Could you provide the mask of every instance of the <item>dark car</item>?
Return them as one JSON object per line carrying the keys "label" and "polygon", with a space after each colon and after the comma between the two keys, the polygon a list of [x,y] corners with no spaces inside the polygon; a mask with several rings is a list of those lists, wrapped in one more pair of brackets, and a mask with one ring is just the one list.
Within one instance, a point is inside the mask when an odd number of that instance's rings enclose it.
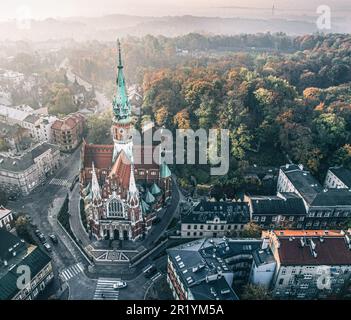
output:
{"label": "dark car", "polygon": [[152,221],[152,225],[153,223],[155,225],[160,223],[161,222],[161,218],[157,217]]}
{"label": "dark car", "polygon": [[58,243],[58,241],[57,237],[53,234],[52,234],[48,236],[50,237],[50,238],[53,243],[56,244]]}
{"label": "dark car", "polygon": [[40,233],[38,236],[39,240],[43,243],[47,242],[46,241],[46,239],[43,233]]}

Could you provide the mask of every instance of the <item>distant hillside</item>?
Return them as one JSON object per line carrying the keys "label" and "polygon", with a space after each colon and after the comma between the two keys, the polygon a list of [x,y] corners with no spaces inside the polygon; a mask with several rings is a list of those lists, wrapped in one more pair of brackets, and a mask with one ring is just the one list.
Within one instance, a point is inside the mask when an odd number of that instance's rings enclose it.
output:
{"label": "distant hillside", "polygon": [[[181,16],[169,17],[147,17],[120,15],[106,15],[108,16],[87,18],[83,17],[74,17],[62,19],[49,19],[38,21],[32,21],[28,30],[19,29],[15,21],[4,22],[0,23],[0,40],[27,40],[40,41],[52,39],[68,39],[70,38],[81,41],[88,40],[101,40],[110,41],[115,40],[117,36],[143,36],[147,34],[155,35],[174,36],[184,35],[191,32],[195,32],[207,34],[216,34],[231,35],[243,33],[272,32],[282,32],[293,35],[299,35],[317,32],[316,24],[309,18],[302,20],[291,20],[275,18],[267,19],[228,18],[210,17]],[[351,30],[346,30],[344,23],[338,25],[338,21],[334,21],[332,32],[348,32]]]}

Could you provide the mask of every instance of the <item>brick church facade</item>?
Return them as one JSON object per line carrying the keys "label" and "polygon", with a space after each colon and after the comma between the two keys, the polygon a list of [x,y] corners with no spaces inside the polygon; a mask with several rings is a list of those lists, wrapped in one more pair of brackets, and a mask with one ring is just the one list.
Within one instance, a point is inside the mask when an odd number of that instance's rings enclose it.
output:
{"label": "brick church facade", "polygon": [[[133,126],[130,103],[129,104],[122,64],[120,44],[118,42],[119,58],[118,72],[116,84],[117,88],[113,103],[113,122],[111,130],[114,145],[101,145],[89,144],[84,141],[81,152],[81,167],[80,174],[81,196],[84,200],[85,208],[90,231],[95,238],[99,240],[105,239],[124,240],[135,240],[146,234],[151,227],[157,211],[164,206],[171,194],[171,172],[165,162],[144,164],[142,160],[153,154],[155,148],[133,144],[132,133]],[[137,156],[141,158],[136,161]]]}

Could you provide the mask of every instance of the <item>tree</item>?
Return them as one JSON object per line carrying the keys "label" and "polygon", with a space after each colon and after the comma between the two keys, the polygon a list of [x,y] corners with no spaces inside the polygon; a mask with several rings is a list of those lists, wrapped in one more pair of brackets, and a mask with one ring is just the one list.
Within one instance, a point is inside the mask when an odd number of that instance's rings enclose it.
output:
{"label": "tree", "polygon": [[112,117],[111,112],[106,112],[100,115],[94,115],[90,116],[87,120],[87,125],[88,131],[87,140],[89,143],[100,144],[106,144],[111,142],[111,132],[110,132],[112,124]]}
{"label": "tree", "polygon": [[262,229],[261,227],[253,222],[249,222],[249,223],[245,225],[241,235],[244,238],[259,238],[261,237]]}
{"label": "tree", "polygon": [[26,242],[34,244],[35,243],[30,233],[30,224],[26,217],[23,215],[22,215],[18,217],[15,223],[15,227],[18,235],[21,239],[25,240]]}
{"label": "tree", "polygon": [[314,120],[313,123],[315,127],[315,130],[319,143],[327,149],[329,150],[329,148],[334,149],[345,141],[347,136],[346,123],[345,119],[333,113],[324,113]]}
{"label": "tree", "polygon": [[267,289],[262,286],[252,284],[248,284],[244,286],[242,296],[241,294],[241,299],[244,300],[271,300],[272,298],[270,294]]}
{"label": "tree", "polygon": [[183,109],[174,116],[174,123],[178,129],[190,129],[190,125],[189,112],[185,109]]}
{"label": "tree", "polygon": [[168,121],[168,119],[169,113],[167,108],[163,106],[163,107],[160,108],[156,110],[155,117],[156,124],[160,127],[165,126]]}
{"label": "tree", "polygon": [[253,138],[253,137],[250,133],[245,124],[240,124],[240,125],[235,131],[231,133],[232,149],[232,153],[235,158],[239,160],[241,160],[245,158],[245,152],[251,148],[251,142]]}

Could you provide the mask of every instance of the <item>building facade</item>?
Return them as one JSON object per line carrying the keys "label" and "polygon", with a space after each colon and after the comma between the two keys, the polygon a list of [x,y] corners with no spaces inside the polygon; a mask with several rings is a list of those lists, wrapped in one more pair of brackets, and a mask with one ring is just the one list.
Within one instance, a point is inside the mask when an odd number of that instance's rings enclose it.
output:
{"label": "building facade", "polygon": [[21,154],[20,156],[11,156],[7,154],[0,154],[0,188],[4,190],[9,194],[20,194],[27,195],[35,188],[44,181],[57,170],[60,164],[60,152],[56,146],[47,143],[43,143],[37,145]]}
{"label": "building facade", "polygon": [[119,49],[119,64],[116,84],[117,88],[115,97],[113,101],[113,124],[111,129],[114,145],[99,145],[87,144],[84,140],[81,156],[81,169],[80,173],[81,195],[84,199],[86,212],[91,233],[98,239],[135,240],[142,237],[150,229],[157,210],[167,201],[171,194],[171,173],[166,163],[161,159],[160,163],[144,163],[143,159],[154,153],[154,148],[134,144],[132,135],[133,129],[133,121],[124,78],[120,46]]}
{"label": "building facade", "polygon": [[186,212],[181,214],[181,237],[186,238],[201,238],[205,237],[208,238],[230,236],[238,236],[250,219],[249,214],[249,209],[246,203],[242,202],[218,202],[202,201],[193,204],[193,206]]}
{"label": "building facade", "polygon": [[176,300],[239,300],[235,291],[248,282],[253,256],[253,252],[259,249],[262,244],[262,240],[246,239],[225,239],[214,238],[212,239],[199,239],[167,250],[168,256],[167,277],[167,281]]}
{"label": "building facade", "polygon": [[9,231],[13,229],[15,225],[13,216],[12,211],[2,206],[0,206],[0,228],[4,228],[5,230]]}
{"label": "building facade", "polygon": [[350,235],[342,231],[324,230],[275,230],[277,231],[264,232],[262,236],[269,241],[269,246],[276,262],[276,269],[272,279],[271,288],[273,297],[277,299],[318,299],[335,298],[343,296],[350,284],[351,268],[351,254]]}
{"label": "building facade", "polygon": [[[37,298],[39,294],[43,291],[52,280],[54,276],[50,257],[39,248],[32,245],[28,245],[22,240],[5,230],[0,228],[0,300],[32,300]],[[26,266],[30,272],[30,281],[23,286],[23,288],[18,288],[17,284],[18,276],[17,270],[21,270],[23,274],[23,270],[17,268]]]}
{"label": "building facade", "polygon": [[324,186],[325,188],[334,189],[350,189],[351,187],[351,171],[343,167],[330,167],[328,171],[325,179]]}
{"label": "building facade", "polygon": [[280,228],[284,227],[287,228],[303,228],[306,216],[306,209],[303,201],[299,196],[294,193],[279,193],[275,196],[254,196],[246,195],[244,201],[248,203],[250,214],[250,220],[261,226],[263,229]]}
{"label": "building facade", "polygon": [[54,121],[51,127],[52,141],[59,146],[61,151],[67,152],[72,151],[80,144],[82,140],[85,122],[84,116],[79,113],[75,113],[67,116],[65,118]]}

